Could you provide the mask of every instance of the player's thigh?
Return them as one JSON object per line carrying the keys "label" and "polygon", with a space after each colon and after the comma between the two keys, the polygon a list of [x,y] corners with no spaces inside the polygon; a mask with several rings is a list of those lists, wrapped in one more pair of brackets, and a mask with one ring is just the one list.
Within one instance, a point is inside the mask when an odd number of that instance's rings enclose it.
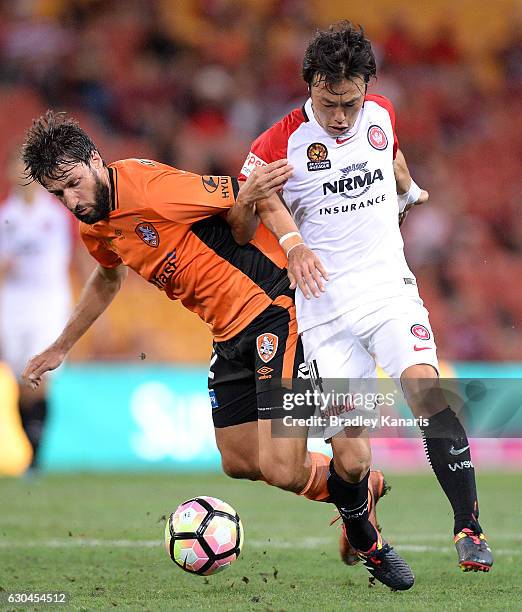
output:
{"label": "player's thigh", "polygon": [[429,320],[429,313],[418,299],[406,297],[386,301],[380,309],[367,318],[367,328],[365,332],[370,334],[369,347],[377,362],[390,377],[398,380],[406,369],[416,365],[425,364],[433,367],[438,374],[439,368],[433,332]]}
{"label": "player's thigh", "polygon": [[20,306],[20,310],[13,312],[12,308],[3,311],[0,323],[0,358],[7,363],[17,378],[19,378],[29,359],[46,349],[61,333],[66,323],[61,309],[56,312],[46,312],[34,317],[28,315],[22,318],[19,313],[27,311],[27,306]]}
{"label": "player's thigh", "polygon": [[19,324],[10,326],[8,322],[3,321],[1,326],[0,337],[0,359],[7,364],[16,378],[19,379],[31,354],[30,352],[32,343],[31,336],[32,329],[26,325]]}
{"label": "player's thigh", "polygon": [[318,376],[322,378],[343,379],[371,377],[375,375],[375,361],[358,338],[352,333],[350,317],[345,314],[325,323],[305,331],[301,335],[303,344],[305,359],[308,363],[315,362]]}
{"label": "player's thigh", "polygon": [[286,427],[285,419],[288,415],[284,407],[284,396],[289,392],[301,392],[308,383],[303,377],[304,357],[302,343],[298,333],[295,306],[289,297],[287,302],[284,306],[272,306],[265,312],[255,340],[254,350],[258,404],[259,459],[261,471],[266,481],[281,488],[297,492],[303,489],[309,477],[309,468],[306,464],[307,458],[307,427]]}
{"label": "player's thigh", "polygon": [[259,474],[258,440],[257,435],[257,397],[254,379],[252,373],[238,360],[232,357],[228,358],[215,349],[211,358],[208,380],[208,386],[217,446],[220,452],[224,471],[230,476],[240,478],[258,478]]}
{"label": "player's thigh", "polygon": [[328,441],[336,435],[351,435],[352,426],[346,432],[347,424],[354,416],[344,400],[327,400],[328,394],[332,397],[346,397],[346,393],[357,394],[365,393],[368,381],[376,377],[375,361],[357,337],[353,334],[349,315],[342,315],[336,319],[306,331],[302,334],[305,356],[310,365],[310,375],[314,389],[322,392],[325,397],[321,400],[324,410],[315,412],[323,421],[321,436]]}
{"label": "player's thigh", "polygon": [[254,365],[258,403],[259,419],[266,420],[283,418],[285,414],[283,407],[284,390],[292,388],[297,380],[302,374],[301,368],[304,364],[303,346],[297,330],[297,323],[295,307],[290,297],[282,296],[286,301],[285,307],[273,305],[266,310],[250,337],[250,345],[248,349],[252,354]]}

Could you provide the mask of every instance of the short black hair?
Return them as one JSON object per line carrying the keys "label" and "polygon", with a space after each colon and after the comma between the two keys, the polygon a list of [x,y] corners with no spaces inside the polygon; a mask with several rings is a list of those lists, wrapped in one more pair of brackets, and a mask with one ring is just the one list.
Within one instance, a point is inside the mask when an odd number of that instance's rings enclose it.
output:
{"label": "short black hair", "polygon": [[369,82],[370,78],[376,76],[376,60],[370,42],[366,37],[362,26],[356,26],[347,20],[343,20],[329,27],[327,31],[319,31],[307,47],[304,57],[302,75],[306,83],[310,86],[324,82],[327,87],[334,85],[345,79],[350,80],[358,76],[363,78],[365,83]]}
{"label": "short black hair", "polygon": [[33,121],[31,128],[27,131],[24,143],[22,147],[22,159],[25,165],[25,177],[30,181],[38,181],[41,185],[45,178],[58,180],[64,177],[68,168],[78,163],[90,164],[92,153],[98,149],[89,136],[81,129],[77,121],[70,117],[64,112],[55,112],[49,109],[44,115]]}

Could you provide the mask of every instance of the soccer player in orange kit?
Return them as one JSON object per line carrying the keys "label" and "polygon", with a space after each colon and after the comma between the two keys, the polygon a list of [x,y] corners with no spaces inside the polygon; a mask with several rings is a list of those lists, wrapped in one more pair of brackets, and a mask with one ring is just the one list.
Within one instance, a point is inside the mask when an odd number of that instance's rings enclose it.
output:
{"label": "soccer player in orange kit", "polygon": [[[34,122],[27,134],[22,154],[28,178],[39,182],[81,221],[80,235],[97,264],[69,321],[55,342],[29,362],[23,376],[32,387],[38,386],[44,373],[57,368],[77,341],[99,317],[118,292],[129,267],[168,295],[169,299],[178,299],[208,324],[215,339],[209,378],[209,391],[216,437],[225,473],[236,478],[262,479],[271,484],[318,501],[331,501],[328,486],[330,457],[307,451],[306,438],[288,439],[271,436],[271,419],[281,417],[264,407],[271,396],[268,385],[279,379],[297,378],[303,359],[302,345],[298,336],[293,295],[286,269],[287,257],[267,228],[259,225],[252,240],[241,247],[234,239],[234,227],[244,227],[255,220],[255,202],[273,195],[285,182],[293,171],[284,159],[253,171],[240,189],[236,178],[194,175],[151,160],[127,159],[106,165],[89,136],[66,114],[49,112]],[[375,471],[368,491],[374,523],[376,502],[383,492],[383,475]],[[393,552],[410,574],[405,589],[413,585],[413,576],[401,558]],[[339,445],[340,463],[346,459]]]}

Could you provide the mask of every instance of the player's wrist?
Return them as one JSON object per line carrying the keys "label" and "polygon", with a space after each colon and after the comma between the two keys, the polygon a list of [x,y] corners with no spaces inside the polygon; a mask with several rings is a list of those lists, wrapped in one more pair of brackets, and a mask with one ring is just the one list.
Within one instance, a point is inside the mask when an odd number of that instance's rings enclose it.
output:
{"label": "player's wrist", "polygon": [[51,346],[54,351],[65,356],[71,350],[75,343],[65,338],[58,338]]}
{"label": "player's wrist", "polygon": [[254,208],[256,204],[256,199],[253,199],[248,193],[248,187],[245,187],[246,183],[243,183],[243,186],[239,189],[236,200],[235,206],[247,208]]}
{"label": "player's wrist", "polygon": [[298,247],[300,247],[302,246],[306,248],[306,246],[304,242],[299,242],[301,243],[297,243],[290,247],[286,252],[287,259],[288,257],[291,251],[292,251]]}
{"label": "player's wrist", "polygon": [[412,178],[411,183],[409,190],[403,194],[398,194],[399,210],[402,213],[408,206],[413,205],[419,200],[421,193],[421,188],[417,185]]}
{"label": "player's wrist", "polygon": [[412,178],[410,187],[406,193],[398,194],[397,197],[399,201],[399,212],[403,213],[405,209],[410,206],[417,203],[419,200],[422,190]]}
{"label": "player's wrist", "polygon": [[284,235],[279,239],[279,243],[285,252],[287,257],[291,250],[300,245],[304,244],[304,241],[301,235],[298,231],[293,231]]}

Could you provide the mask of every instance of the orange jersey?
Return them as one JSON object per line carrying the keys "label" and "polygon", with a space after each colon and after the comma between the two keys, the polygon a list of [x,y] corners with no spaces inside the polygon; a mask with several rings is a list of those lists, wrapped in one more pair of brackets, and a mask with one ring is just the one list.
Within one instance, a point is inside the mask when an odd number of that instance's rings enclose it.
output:
{"label": "orange jersey", "polygon": [[231,229],[222,216],[235,202],[238,189],[237,181],[231,177],[200,176],[149,160],[127,159],[108,165],[112,199],[111,211],[108,220],[89,225],[80,223],[80,234],[92,256],[104,267],[113,268],[123,263],[167,294],[170,299],[179,299],[185,307],[199,315],[210,327],[216,341],[222,341],[234,337],[279,296],[289,291],[285,267],[286,259],[275,238],[261,225],[250,244],[241,247],[232,239]]}

